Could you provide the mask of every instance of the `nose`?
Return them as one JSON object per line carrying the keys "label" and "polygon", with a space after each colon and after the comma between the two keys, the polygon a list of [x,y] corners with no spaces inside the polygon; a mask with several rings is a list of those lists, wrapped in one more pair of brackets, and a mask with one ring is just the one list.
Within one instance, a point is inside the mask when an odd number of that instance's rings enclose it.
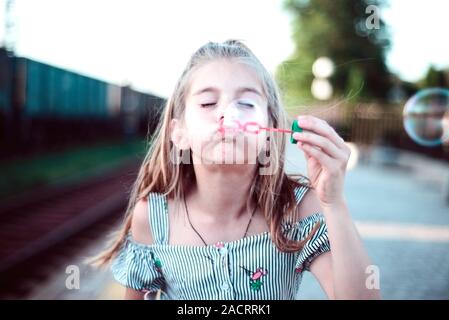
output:
{"label": "nose", "polygon": [[229,104],[220,109],[220,112],[218,118],[219,127],[219,131],[224,134],[226,132],[237,132],[242,129],[241,128],[239,112],[238,108],[232,103]]}
{"label": "nose", "polygon": [[230,103],[222,109],[220,116],[220,119],[223,119],[223,123],[228,124],[229,122],[229,124],[240,120],[240,113],[238,109],[233,102]]}

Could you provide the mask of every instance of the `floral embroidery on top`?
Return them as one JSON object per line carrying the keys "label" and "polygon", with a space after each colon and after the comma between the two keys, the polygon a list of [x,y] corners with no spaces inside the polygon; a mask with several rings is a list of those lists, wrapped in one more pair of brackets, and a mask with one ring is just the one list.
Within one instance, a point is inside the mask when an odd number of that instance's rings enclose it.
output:
{"label": "floral embroidery on top", "polygon": [[223,248],[224,247],[224,243],[222,241],[218,241],[214,246],[219,249]]}
{"label": "floral embroidery on top", "polygon": [[260,267],[255,270],[254,272],[249,270],[242,266],[240,266],[246,273],[250,278],[250,288],[255,291],[259,291],[261,287],[263,284],[262,278],[268,273],[266,269]]}

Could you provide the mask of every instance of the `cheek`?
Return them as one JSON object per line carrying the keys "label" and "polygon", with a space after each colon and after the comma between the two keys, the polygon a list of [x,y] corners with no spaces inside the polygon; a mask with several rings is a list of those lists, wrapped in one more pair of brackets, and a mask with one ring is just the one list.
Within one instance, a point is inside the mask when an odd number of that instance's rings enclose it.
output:
{"label": "cheek", "polygon": [[202,110],[195,108],[187,108],[185,115],[185,122],[186,134],[188,138],[191,143],[198,141],[207,140],[217,129],[218,124],[217,124],[212,115],[205,112],[201,112]]}
{"label": "cheek", "polygon": [[[267,137],[271,134],[265,130],[261,130],[256,136],[257,136],[257,145],[258,151],[264,150],[266,148],[267,142]],[[266,110],[262,110],[264,111],[258,113],[257,116],[257,120],[254,121],[258,122],[262,127],[268,127],[269,125],[268,115]]]}
{"label": "cheek", "polygon": [[[268,127],[269,118],[267,107],[259,107],[252,110],[249,121],[253,121],[257,123],[262,127]],[[260,138],[264,138],[266,134],[266,130],[262,130],[259,134]]]}
{"label": "cheek", "polygon": [[203,115],[199,112],[193,107],[188,106],[186,107],[185,116],[185,123],[186,127],[190,130],[197,127],[197,126],[203,122],[204,122]]}
{"label": "cheek", "polygon": [[231,114],[230,119],[235,119],[239,121],[239,122],[243,124],[247,122],[255,122],[262,126],[266,126],[267,124],[267,118],[266,111],[260,108],[247,109],[243,109],[233,108],[229,114]]}

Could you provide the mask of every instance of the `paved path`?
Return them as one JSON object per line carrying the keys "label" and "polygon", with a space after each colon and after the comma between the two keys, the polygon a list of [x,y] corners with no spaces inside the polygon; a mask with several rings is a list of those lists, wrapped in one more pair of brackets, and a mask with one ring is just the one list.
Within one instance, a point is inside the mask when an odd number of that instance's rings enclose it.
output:
{"label": "paved path", "polygon": [[[359,161],[349,172],[346,177],[345,192],[351,212],[374,264],[379,266],[381,291],[384,299],[449,299],[449,204],[446,199],[449,176],[449,165],[436,161],[406,153],[397,153],[388,149],[377,149],[365,161],[361,155]],[[298,297],[303,299],[324,299],[325,296],[313,276],[309,273],[304,277],[302,290]],[[289,160],[297,158],[297,163],[301,163],[301,155],[291,149]]]}

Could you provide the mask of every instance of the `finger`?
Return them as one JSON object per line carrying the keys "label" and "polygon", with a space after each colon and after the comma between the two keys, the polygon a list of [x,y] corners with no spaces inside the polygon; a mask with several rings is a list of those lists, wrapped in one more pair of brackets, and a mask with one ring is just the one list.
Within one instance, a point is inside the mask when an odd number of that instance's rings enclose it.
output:
{"label": "finger", "polygon": [[303,143],[298,141],[297,145],[300,150],[303,151],[305,157],[308,162],[311,157],[310,155],[303,150],[302,145]]}
{"label": "finger", "polygon": [[315,159],[324,167],[328,168],[332,168],[332,166],[334,162],[334,160],[321,150],[313,146],[306,143],[301,144],[301,148],[307,156],[311,157]]}
{"label": "finger", "polygon": [[298,116],[298,123],[300,127],[306,130],[315,132],[315,133],[326,137],[330,139],[336,146],[340,148],[344,148],[345,146],[344,140],[340,137],[332,127],[325,121],[321,119],[311,116]]}
{"label": "finger", "polygon": [[321,149],[331,157],[335,159],[344,159],[344,154],[342,150],[341,150],[333,143],[326,137],[321,136],[310,131],[306,132],[296,132],[293,134],[293,138],[300,142],[304,142],[311,145],[318,147]]}

